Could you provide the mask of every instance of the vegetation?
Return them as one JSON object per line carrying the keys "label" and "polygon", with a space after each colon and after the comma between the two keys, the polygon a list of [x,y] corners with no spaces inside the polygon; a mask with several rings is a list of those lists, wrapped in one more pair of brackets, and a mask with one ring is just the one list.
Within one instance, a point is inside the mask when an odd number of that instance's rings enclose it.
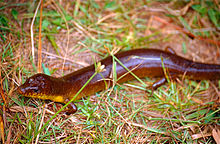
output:
{"label": "vegetation", "polygon": [[168,84],[161,87],[150,96],[146,87],[151,85],[157,78],[148,78],[142,79],[143,83],[136,81],[132,81],[122,84],[117,84],[113,87],[76,102],[79,109],[77,113],[70,115],[58,113],[56,117],[52,116],[64,105],[48,101],[23,97],[16,93],[16,88],[26,80],[26,78],[38,72],[42,72],[58,77],[91,64],[110,55],[109,51],[127,50],[139,48],[155,48],[164,49],[168,46],[172,47],[178,55],[197,61],[220,64],[219,52],[220,40],[219,34],[220,24],[220,3],[216,0],[175,1],[169,0],[164,1],[158,0],[153,1],[147,0],[108,0],[104,1],[96,0],[55,1],[57,0],[43,1],[41,6],[39,1],[17,0],[6,1],[0,0],[0,73],[1,115],[0,119],[1,137],[1,142],[10,143],[216,143],[220,141],[220,114],[218,81],[195,81],[184,79],[170,80]]}

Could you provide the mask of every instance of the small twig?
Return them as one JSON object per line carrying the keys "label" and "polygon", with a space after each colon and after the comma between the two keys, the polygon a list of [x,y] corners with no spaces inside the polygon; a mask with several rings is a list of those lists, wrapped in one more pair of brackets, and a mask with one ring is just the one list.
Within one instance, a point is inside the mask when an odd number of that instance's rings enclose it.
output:
{"label": "small twig", "polygon": [[42,72],[41,68],[42,62],[42,48],[41,35],[42,21],[42,14],[43,4],[43,0],[41,0],[40,16],[39,31],[39,35],[38,50],[38,73]]}

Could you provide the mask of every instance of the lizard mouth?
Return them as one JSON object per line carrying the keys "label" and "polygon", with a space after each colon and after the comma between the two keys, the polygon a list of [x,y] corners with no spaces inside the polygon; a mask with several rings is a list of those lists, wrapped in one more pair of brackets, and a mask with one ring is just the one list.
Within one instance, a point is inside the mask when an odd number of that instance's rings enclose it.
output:
{"label": "lizard mouth", "polygon": [[[38,91],[36,87],[25,87],[27,88],[23,87],[23,85],[22,85],[18,87],[17,92],[22,95],[24,96],[31,97],[36,97],[38,94],[39,96],[43,94],[39,93],[39,89]],[[35,92],[32,92],[33,91]]]}
{"label": "lizard mouth", "polygon": [[25,95],[25,90],[23,88],[22,89],[20,85],[17,89],[17,92],[22,95]]}

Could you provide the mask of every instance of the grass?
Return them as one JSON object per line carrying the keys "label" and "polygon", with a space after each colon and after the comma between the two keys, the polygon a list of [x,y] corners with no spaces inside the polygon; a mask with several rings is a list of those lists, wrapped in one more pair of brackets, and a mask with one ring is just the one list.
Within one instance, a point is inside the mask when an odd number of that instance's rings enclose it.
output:
{"label": "grass", "polygon": [[[37,54],[40,18],[40,10],[37,14],[33,27],[33,39],[31,39],[30,28],[38,2],[34,1],[28,1],[21,3],[13,3],[0,1],[0,46],[1,66],[0,70],[1,84],[1,122],[1,142],[12,143],[41,143],[45,142],[52,143],[215,143],[220,139],[212,130],[220,131],[219,122],[220,118],[218,101],[219,89],[213,81],[194,81],[180,78],[176,81],[172,81],[161,87],[150,97],[145,87],[150,85],[157,79],[147,78],[136,81],[130,81],[123,84],[117,84],[113,87],[83,99],[76,102],[79,111],[71,116],[60,113],[54,114],[61,109],[64,105],[41,100],[22,97],[15,92],[18,85],[24,82],[26,78],[34,74],[39,70]],[[197,61],[219,63],[219,32],[215,29],[219,29],[219,21],[218,2],[214,0],[198,1],[191,3],[187,1],[146,1],[142,0],[134,1],[98,1],[94,0],[86,1],[77,0],[72,2],[44,1],[42,16],[42,58],[43,72],[57,77],[89,65],[98,60],[110,55],[106,48],[111,51],[117,49],[124,51],[137,48],[147,48],[152,47],[163,49],[167,46],[172,47],[178,55]],[[35,43],[34,56],[31,47],[31,41]],[[120,78],[115,77],[115,81]]]}

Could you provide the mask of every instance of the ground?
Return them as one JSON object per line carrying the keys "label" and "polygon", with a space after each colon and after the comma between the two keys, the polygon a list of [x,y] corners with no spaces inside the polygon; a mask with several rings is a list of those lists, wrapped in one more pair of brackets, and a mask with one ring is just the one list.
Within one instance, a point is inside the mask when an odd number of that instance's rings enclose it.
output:
{"label": "ground", "polygon": [[[146,92],[147,88],[141,83],[137,81],[132,81],[117,85],[113,87],[80,100],[76,104],[79,109],[75,114],[68,115],[61,113],[53,116],[63,105],[48,101],[24,97],[16,93],[16,89],[31,75],[41,72],[54,76],[59,77],[89,65],[108,56],[111,50],[124,51],[140,48],[154,48],[163,50],[167,47],[172,47],[176,54],[194,61],[220,65],[220,38],[219,29],[220,5],[217,0],[174,1],[126,0],[111,1],[107,0],[78,0],[74,1],[56,0],[43,1],[41,6],[39,1],[14,0],[4,1],[0,0],[0,45],[1,67],[0,71],[1,85],[1,115],[0,119],[1,137],[1,142],[12,143],[137,143],[216,143],[220,142],[220,97],[218,80],[214,81],[205,80],[201,81],[195,81],[181,78],[171,81],[154,92],[152,96]],[[146,78],[141,80],[149,87],[158,78]]]}

